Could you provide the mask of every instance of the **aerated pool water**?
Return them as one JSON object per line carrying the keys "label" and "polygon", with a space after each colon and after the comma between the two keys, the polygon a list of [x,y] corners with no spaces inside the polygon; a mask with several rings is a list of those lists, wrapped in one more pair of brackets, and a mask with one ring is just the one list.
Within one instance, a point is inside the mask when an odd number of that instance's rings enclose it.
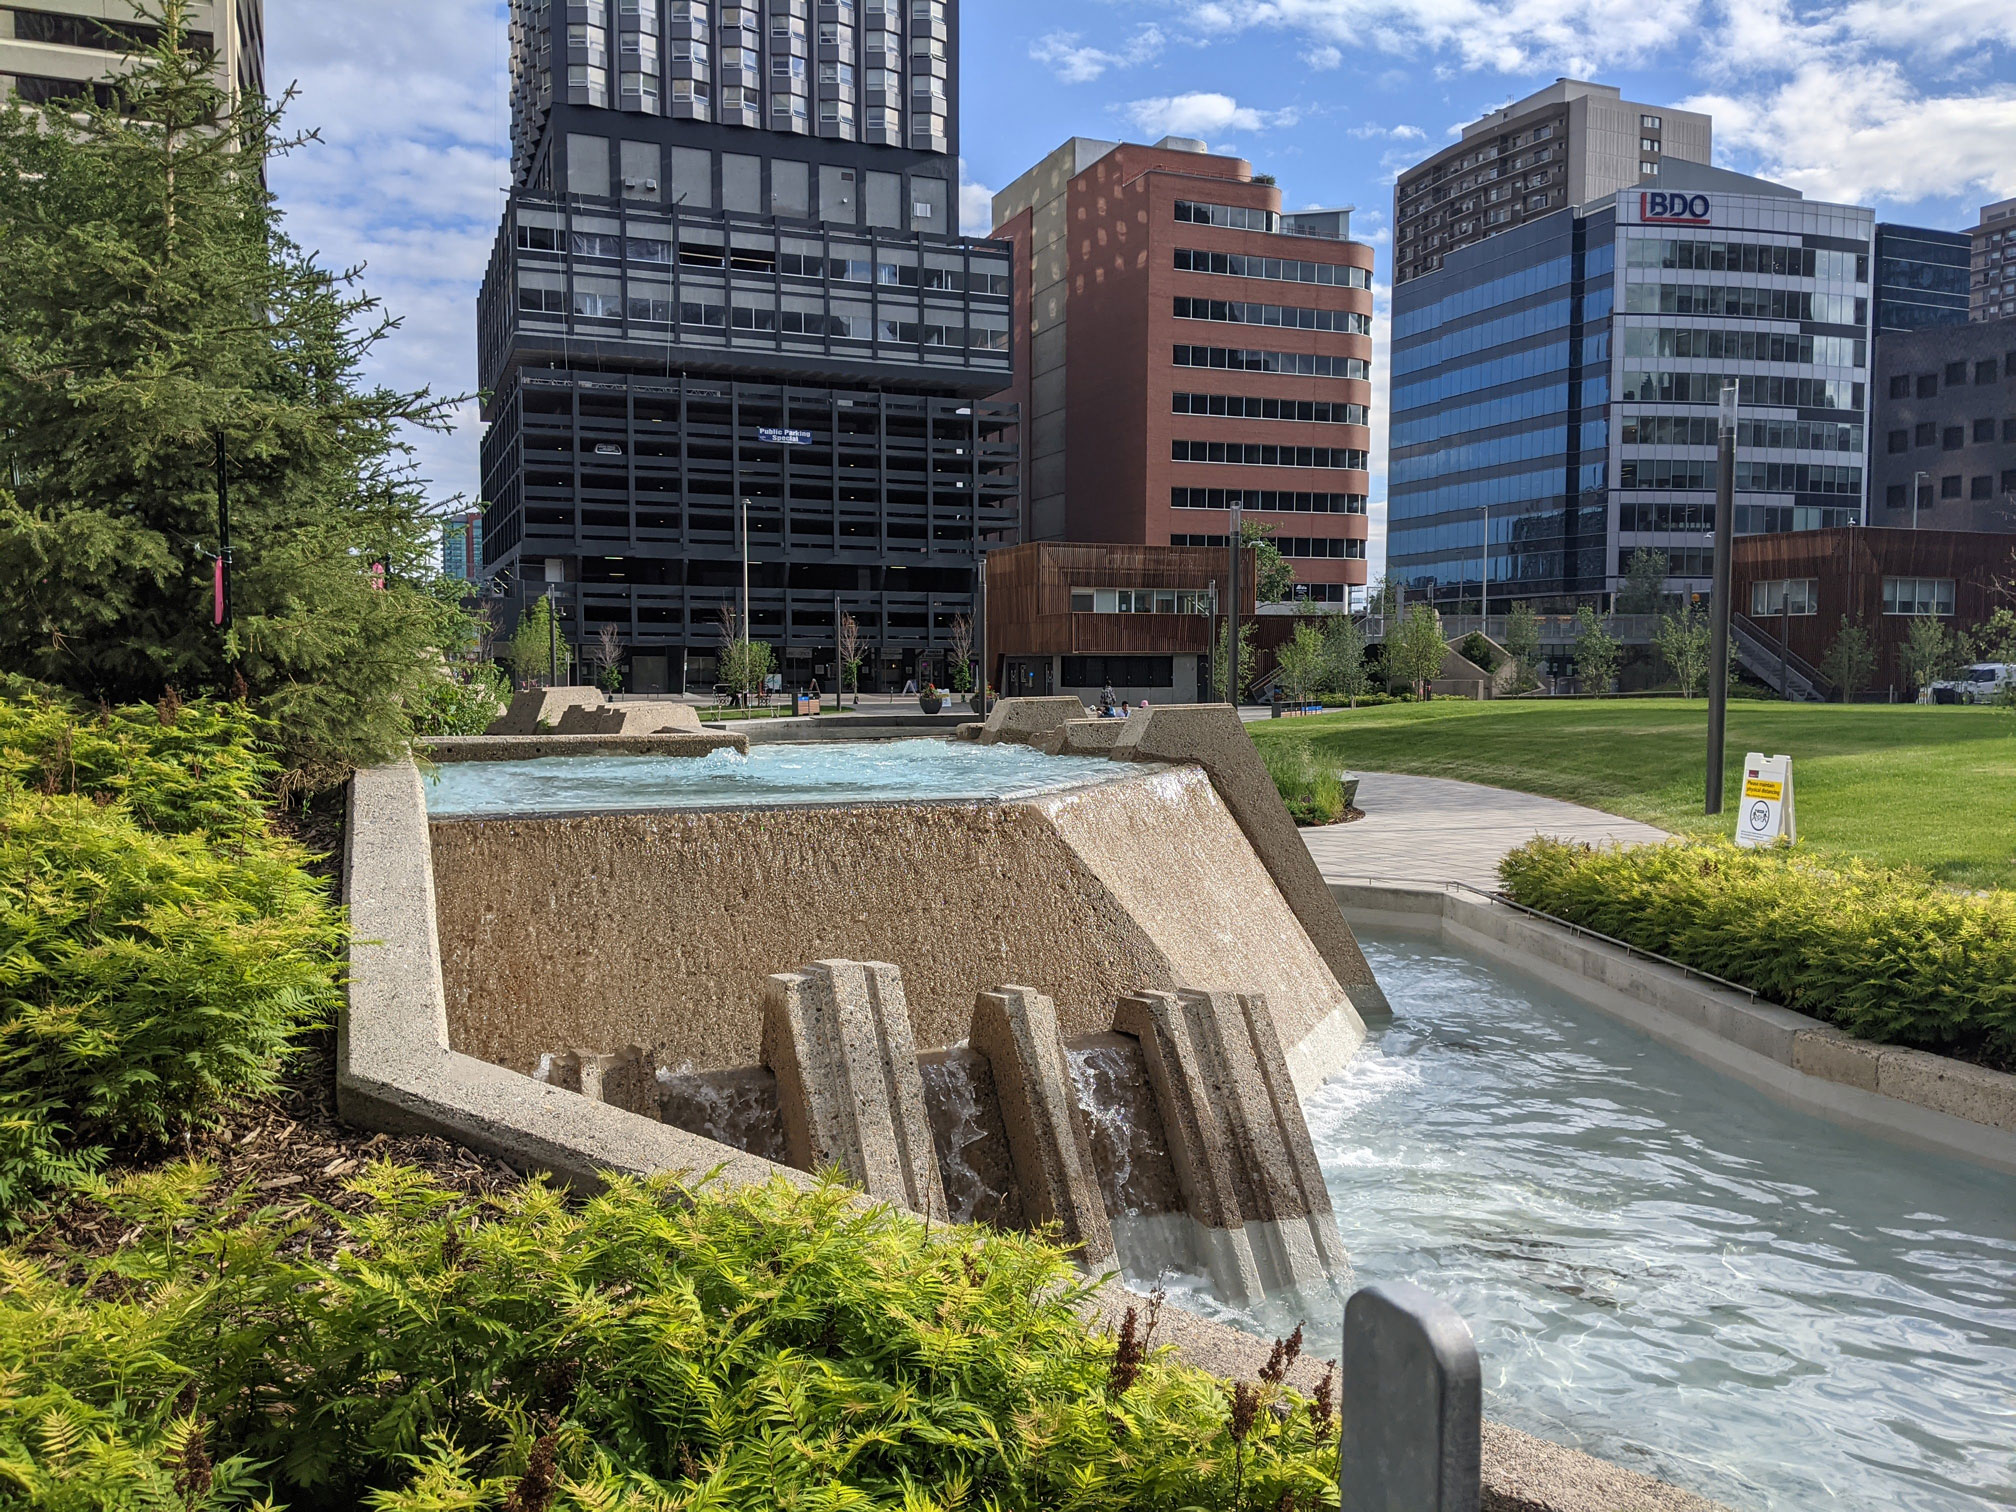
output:
{"label": "aerated pool water", "polygon": [[601,755],[443,764],[427,783],[427,807],[437,817],[624,809],[831,804],[871,801],[1000,800],[1139,774],[1141,766],[1088,757],[1049,757],[1021,744],[984,745],[923,738],[885,742],[849,742],[754,745],[747,756],[725,749],[700,758]]}
{"label": "aerated pool water", "polygon": [[[1745,1509],[1971,1509],[2016,1506],[2016,1178],[1899,1147],[1794,1113],[1534,981],[1464,957],[1440,943],[1400,934],[1360,938],[1397,1015],[1305,1108],[1359,1283],[1408,1279],[1450,1300],[1475,1330],[1484,1364],[1487,1415]],[[1324,1353],[1336,1353],[1336,1303],[1314,1299],[1235,1321],[1272,1335],[1292,1316],[1321,1316]]]}

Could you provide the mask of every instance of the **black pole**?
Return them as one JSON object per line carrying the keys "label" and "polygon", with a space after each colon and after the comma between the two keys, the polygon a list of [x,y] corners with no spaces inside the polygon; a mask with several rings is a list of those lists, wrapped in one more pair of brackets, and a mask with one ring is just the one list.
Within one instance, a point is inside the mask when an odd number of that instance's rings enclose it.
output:
{"label": "black pole", "polygon": [[557,609],[553,589],[549,586],[547,597],[549,624],[549,687],[557,686]]}
{"label": "black pole", "polygon": [[1712,816],[1722,813],[1726,734],[1729,644],[1733,566],[1733,504],[1736,439],[1736,384],[1727,382],[1722,388],[1718,442],[1717,503],[1714,523],[1708,740],[1705,813]]}
{"label": "black pole", "polygon": [[225,440],[220,432],[216,438],[215,462],[219,536],[220,582],[220,627],[228,632],[232,625],[232,566],[233,558],[230,534],[227,457]]}
{"label": "black pole", "polygon": [[1226,699],[1237,710],[1241,685],[1240,665],[1239,606],[1243,511],[1240,505],[1235,504],[1230,509],[1228,600],[1226,616],[1227,660]]}
{"label": "black pole", "polygon": [[990,668],[988,651],[986,557],[981,550],[976,535],[976,602],[978,625],[978,686],[974,709],[980,718],[986,718],[988,710],[988,688]]}

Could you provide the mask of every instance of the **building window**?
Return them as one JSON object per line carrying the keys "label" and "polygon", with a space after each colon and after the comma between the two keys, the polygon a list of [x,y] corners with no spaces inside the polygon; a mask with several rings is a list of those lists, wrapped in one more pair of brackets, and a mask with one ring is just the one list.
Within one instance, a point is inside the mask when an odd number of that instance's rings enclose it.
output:
{"label": "building window", "polygon": [[1938,392],[1938,374],[1924,374],[1918,376],[1916,380],[1916,396],[1920,399],[1927,399],[1936,397]]}
{"label": "building window", "polygon": [[1278,232],[1280,228],[1279,213],[1257,208],[1182,201],[1176,201],[1174,215],[1177,222],[1209,225],[1233,229]]}
{"label": "building window", "polygon": [[1993,475],[1978,475],[1972,478],[1970,485],[1970,499],[1977,501],[1991,500],[1995,495]]}
{"label": "building window", "polygon": [[1976,444],[1993,443],[1996,438],[1997,425],[1993,418],[1975,420],[1971,437]]}
{"label": "building window", "polygon": [[1908,430],[1893,430],[1888,433],[1888,451],[1892,455],[1908,451],[1910,443],[1910,434]]}
{"label": "building window", "polygon": [[1927,447],[1936,445],[1938,441],[1938,428],[1934,422],[1920,422],[1915,428],[1915,445],[1919,447]]}
{"label": "building window", "polygon": [[1640,122],[1642,130],[1655,131],[1662,130],[1662,119],[1659,115],[1641,114]]}
{"label": "building window", "polygon": [[1997,380],[1997,370],[1998,364],[1991,358],[1976,362],[1974,382],[1978,385],[1991,385]]}
{"label": "building window", "polygon": [[1966,428],[1959,425],[1944,427],[1942,435],[1942,450],[1951,452],[1962,449],[1966,442]]}
{"label": "building window", "polygon": [[1642,175],[1651,176],[1657,176],[1659,172],[1659,162],[1652,160],[1645,160],[1640,162],[1640,171]]}
{"label": "building window", "polygon": [[2016,418],[2004,420],[2002,430],[2002,438],[2005,444],[2016,444]]}
{"label": "building window", "polygon": [[1641,151],[1647,153],[1656,153],[1660,151],[1660,143],[1657,139],[1647,138],[1641,138]]}
{"label": "building window", "polygon": [[1884,615],[1935,616],[1951,617],[1955,612],[1956,579],[1885,578],[1883,582],[1883,611]]}
{"label": "building window", "polygon": [[1893,375],[1889,381],[1889,397],[1893,399],[1904,399],[1910,397],[1911,381],[1909,375]]}
{"label": "building window", "polygon": [[1940,494],[1942,499],[1959,500],[1963,493],[1963,477],[1959,475],[1945,475],[1940,480]]}
{"label": "building window", "polygon": [[1789,580],[1761,580],[1752,582],[1750,615],[1753,619],[1776,618],[1786,615],[1807,616],[1818,613],[1817,579],[1793,579]]}
{"label": "building window", "polygon": [[1887,488],[1885,502],[1887,507],[1895,509],[1902,509],[1908,505],[1907,488],[1903,485],[1892,485]]}
{"label": "building window", "polygon": [[1968,366],[1964,360],[1947,364],[1944,373],[1945,382],[1948,387],[1963,386],[1967,383]]}
{"label": "building window", "polygon": [[1213,613],[1212,596],[1209,590],[1144,588],[1130,589],[1074,588],[1071,592],[1071,613],[1149,613],[1199,615]]}

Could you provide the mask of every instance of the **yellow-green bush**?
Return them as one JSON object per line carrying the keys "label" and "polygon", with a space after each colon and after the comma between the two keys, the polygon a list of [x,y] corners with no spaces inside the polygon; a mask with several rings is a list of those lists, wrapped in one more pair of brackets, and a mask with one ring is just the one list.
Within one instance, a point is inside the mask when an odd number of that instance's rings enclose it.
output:
{"label": "yellow-green bush", "polygon": [[154,1143],[215,1114],[230,1099],[271,1089],[292,1035],[333,1008],[341,920],[297,847],[268,834],[261,800],[272,766],[256,744],[251,718],[234,706],[74,714],[55,702],[32,698],[0,701],[0,1228],[18,1222],[22,1205],[100,1165],[114,1147]]}
{"label": "yellow-green bush", "polygon": [[1787,849],[1746,850],[1718,841],[1599,850],[1542,838],[1509,854],[1500,865],[1506,893],[1518,902],[1754,989],[1761,995],[1872,1040],[2003,1060],[2016,1059],[2016,893],[1966,894],[1940,887],[1920,873]]}
{"label": "yellow-green bush", "polygon": [[[1115,1370],[1115,1341],[1090,1331],[1073,1309],[1084,1285],[1057,1247],[1036,1238],[938,1226],[865,1205],[839,1185],[694,1192],[669,1178],[621,1182],[579,1207],[537,1182],[474,1205],[407,1171],[380,1166],[356,1185],[372,1199],[357,1215],[319,1212],[290,1224],[214,1191],[201,1168],[184,1167],[107,1190],[105,1199],[137,1237],[109,1261],[0,1256],[0,1477],[13,1476],[7,1505],[38,1509],[227,1508],[264,1495],[295,1512],[349,1509],[867,1509],[1116,1512],[1315,1508],[1335,1502],[1337,1442],[1329,1417],[1273,1386],[1237,1444],[1224,1384],[1160,1355],[1131,1375]],[[332,1261],[288,1258],[296,1231],[334,1227],[341,1247]]]}
{"label": "yellow-green bush", "polygon": [[1306,740],[1258,742],[1262,758],[1290,814],[1300,826],[1318,826],[1339,823],[1345,816],[1347,807],[1339,769],[1320,760]]}

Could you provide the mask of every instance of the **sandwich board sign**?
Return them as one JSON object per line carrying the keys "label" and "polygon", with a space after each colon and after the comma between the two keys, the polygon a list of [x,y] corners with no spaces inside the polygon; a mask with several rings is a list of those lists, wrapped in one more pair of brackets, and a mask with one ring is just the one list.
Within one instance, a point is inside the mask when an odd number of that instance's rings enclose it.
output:
{"label": "sandwich board sign", "polygon": [[1783,755],[1766,756],[1753,752],[1746,756],[1735,840],[1740,847],[1767,847],[1782,841],[1796,842],[1796,830],[1791,757]]}

